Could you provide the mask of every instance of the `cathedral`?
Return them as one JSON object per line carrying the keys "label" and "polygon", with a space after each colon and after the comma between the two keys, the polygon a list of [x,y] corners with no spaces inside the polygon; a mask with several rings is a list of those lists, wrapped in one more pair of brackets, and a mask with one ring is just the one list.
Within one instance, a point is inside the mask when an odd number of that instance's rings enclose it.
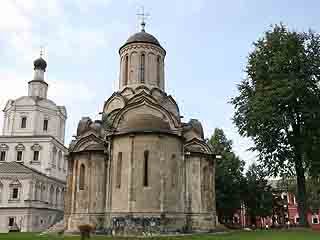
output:
{"label": "cathedral", "polygon": [[215,154],[205,140],[202,125],[198,120],[192,119],[188,122],[183,122],[176,102],[172,96],[167,94],[165,90],[165,61],[166,51],[155,37],[145,31],[145,24],[142,22],[142,30],[132,35],[119,49],[120,61],[119,88],[105,101],[101,119],[93,120],[84,116],[79,122],[76,134],[69,147],[68,156],[68,168],[67,187],[65,201],[65,228],[67,232],[78,232],[78,225],[89,224],[94,225],[97,231],[109,231],[130,234],[145,232],[209,231],[216,228],[215,185]]}

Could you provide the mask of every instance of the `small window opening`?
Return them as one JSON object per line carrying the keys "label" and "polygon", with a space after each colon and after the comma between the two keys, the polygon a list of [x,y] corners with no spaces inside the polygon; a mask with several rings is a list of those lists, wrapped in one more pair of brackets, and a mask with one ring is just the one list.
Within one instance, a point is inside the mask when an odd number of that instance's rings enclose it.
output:
{"label": "small window opening", "polygon": [[26,128],[27,117],[26,119],[26,117],[22,117],[21,122],[21,128],[24,128],[22,129]]}
{"label": "small window opening", "polygon": [[157,84],[160,88],[160,73],[161,67],[160,69],[161,59],[159,55],[157,58]]}
{"label": "small window opening", "polygon": [[149,164],[148,162],[149,158],[148,160],[149,156],[149,151],[144,151],[144,171],[143,186],[147,187],[149,186],[148,171]]}
{"label": "small window opening", "polygon": [[319,220],[318,217],[314,216],[312,219],[312,223],[315,224],[319,224]]}
{"label": "small window opening", "polygon": [[142,53],[141,58],[140,62],[141,60],[140,73],[140,81],[141,83],[145,83],[145,54],[143,54]]}
{"label": "small window opening", "polygon": [[43,131],[47,131],[48,129],[48,121],[46,118],[43,123]]}
{"label": "small window opening", "polygon": [[120,152],[118,153],[117,168],[117,172],[116,187],[119,188],[121,187],[121,179],[122,163],[122,152]]}
{"label": "small window opening", "polygon": [[129,61],[128,54],[125,58],[125,66],[124,81],[124,85],[127,85],[128,83],[128,78],[129,72],[128,69],[129,71],[128,66],[129,62],[128,64]]}
{"label": "small window opening", "polygon": [[15,160],[19,161],[22,161],[22,151],[18,151],[17,154],[17,159]]}
{"label": "small window opening", "polygon": [[9,227],[13,227],[15,223],[15,218],[13,217],[9,217],[9,224],[8,222]]}
{"label": "small window opening", "polygon": [[12,199],[18,199],[18,195],[19,189],[17,188],[13,188],[12,193]]}
{"label": "small window opening", "polygon": [[80,190],[84,190],[85,186],[85,168],[84,164],[81,164],[80,169],[80,175],[79,188]]}
{"label": "small window opening", "polygon": [[35,161],[39,161],[39,151],[34,151],[33,161],[34,160]]}
{"label": "small window opening", "polygon": [[6,152],[5,151],[1,151],[0,156],[0,161],[5,161],[6,156]]}

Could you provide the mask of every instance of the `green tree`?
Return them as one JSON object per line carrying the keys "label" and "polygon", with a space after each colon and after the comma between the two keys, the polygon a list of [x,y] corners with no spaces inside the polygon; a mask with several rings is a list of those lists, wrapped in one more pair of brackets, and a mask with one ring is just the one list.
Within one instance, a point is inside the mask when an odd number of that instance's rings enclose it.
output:
{"label": "green tree", "polygon": [[209,142],[213,148],[215,152],[221,155],[223,157],[221,159],[217,159],[216,166],[216,201],[218,217],[221,223],[225,223],[232,222],[233,216],[236,211],[240,209],[241,203],[242,188],[243,176],[242,171],[243,173],[244,162],[239,159],[232,151],[232,141],[227,139],[222,129],[215,128],[214,133]]}
{"label": "green tree", "polygon": [[272,215],[273,203],[272,187],[268,183],[267,178],[266,180],[267,175],[261,166],[259,166],[255,164],[250,165],[246,174],[246,183],[244,199],[245,204],[247,212],[251,219],[251,222],[254,223],[257,217],[264,218]]}
{"label": "green tree", "polygon": [[306,215],[307,206],[306,197],[305,175],[310,169],[319,167],[317,156],[320,150],[319,144],[320,98],[319,82],[320,76],[320,36],[314,32],[302,33],[290,31],[282,24],[276,25],[254,44],[254,49],[249,55],[246,70],[247,77],[238,85],[239,95],[233,98],[231,102],[235,106],[234,122],[242,136],[251,137],[256,146],[251,149],[258,152],[260,161],[268,170],[271,175],[278,176],[288,172],[295,173],[298,191],[297,198],[301,225],[307,226]]}

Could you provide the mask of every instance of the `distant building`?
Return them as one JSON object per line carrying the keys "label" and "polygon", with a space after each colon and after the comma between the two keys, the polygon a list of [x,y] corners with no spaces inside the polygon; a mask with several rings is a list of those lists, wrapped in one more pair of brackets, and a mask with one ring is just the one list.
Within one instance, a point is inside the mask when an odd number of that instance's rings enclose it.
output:
{"label": "distant building", "polygon": [[[277,180],[270,180],[270,184],[273,188],[274,193],[273,196],[273,214],[263,219],[257,217],[253,223],[246,213],[245,208],[243,208],[237,212],[234,216],[234,223],[239,224],[244,227],[251,227],[254,225],[259,228],[262,227],[264,228],[267,224],[269,227],[276,226],[286,226],[293,227],[298,226],[300,218],[298,211],[298,205],[296,198],[294,194],[287,191],[287,189],[279,188]],[[320,229],[320,211],[313,213],[309,210],[307,214],[307,220],[309,225],[314,229]]]}
{"label": "distant building", "polygon": [[47,65],[46,61],[41,57],[34,61],[34,78],[28,84],[28,96],[24,96],[14,100],[9,100],[6,105],[4,110],[4,121],[2,133],[0,137],[0,231],[4,232],[12,230],[27,231],[40,231],[46,229],[63,215],[63,199],[67,171],[67,162],[64,158],[67,151],[66,147],[64,146],[65,124],[67,117],[67,112],[64,106],[58,106],[52,101],[47,98],[48,84],[45,82],[44,77]]}

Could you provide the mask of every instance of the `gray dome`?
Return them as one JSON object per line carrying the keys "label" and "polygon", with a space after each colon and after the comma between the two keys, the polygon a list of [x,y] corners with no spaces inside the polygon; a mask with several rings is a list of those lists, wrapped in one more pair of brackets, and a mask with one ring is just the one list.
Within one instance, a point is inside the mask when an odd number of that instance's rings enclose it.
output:
{"label": "gray dome", "polygon": [[150,43],[158,46],[161,47],[160,43],[159,42],[154,36],[150,34],[145,32],[146,31],[142,31],[140,32],[133,34],[135,35],[130,36],[126,42],[120,49],[125,46],[132,43]]}

